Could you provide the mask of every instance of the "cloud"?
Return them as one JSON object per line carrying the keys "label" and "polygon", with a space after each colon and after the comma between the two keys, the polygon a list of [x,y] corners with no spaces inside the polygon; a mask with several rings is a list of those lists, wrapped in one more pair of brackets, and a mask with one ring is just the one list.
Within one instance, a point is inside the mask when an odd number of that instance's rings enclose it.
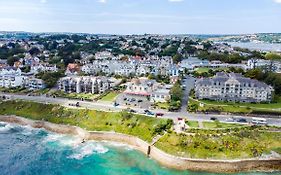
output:
{"label": "cloud", "polygon": [[99,3],[107,3],[107,0],[98,0]]}
{"label": "cloud", "polygon": [[167,0],[170,2],[183,2],[185,0]]}
{"label": "cloud", "polygon": [[281,4],[281,0],[274,0],[274,2],[279,3]]}
{"label": "cloud", "polygon": [[44,4],[45,3],[47,3],[47,0],[40,0],[40,2]]}

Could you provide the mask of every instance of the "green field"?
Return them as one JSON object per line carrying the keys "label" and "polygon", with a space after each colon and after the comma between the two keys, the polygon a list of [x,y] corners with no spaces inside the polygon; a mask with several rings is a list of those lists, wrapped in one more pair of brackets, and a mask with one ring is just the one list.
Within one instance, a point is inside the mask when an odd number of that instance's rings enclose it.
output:
{"label": "green field", "polygon": [[247,127],[247,128],[236,129],[228,131],[207,131],[197,130],[193,133],[189,134],[183,134],[169,133],[165,135],[156,143],[156,147],[168,153],[178,156],[186,157],[191,158],[201,158],[224,159],[234,159],[249,158],[258,157],[263,154],[267,154],[272,150],[280,153],[281,147],[281,132],[272,132],[265,130],[261,128]]}
{"label": "green field", "polygon": [[215,69],[210,68],[206,68],[202,67],[204,68],[199,68],[195,69],[195,73],[196,72],[200,74],[204,73],[208,73],[210,71],[208,70],[219,71],[225,71],[229,69],[227,68],[213,68]]}
{"label": "green field", "polygon": [[99,96],[99,94],[83,93],[67,93],[60,91],[56,91],[54,92],[50,95],[54,95],[60,97],[72,99],[82,99],[92,101]]}
{"label": "green field", "polygon": [[100,101],[112,102],[115,101],[116,97],[120,94],[116,92],[111,92],[109,93],[100,99]]}
{"label": "green field", "polygon": [[243,127],[246,125],[242,125],[229,123],[213,122],[203,122],[203,127],[207,129],[217,129],[228,128],[232,128]]}
{"label": "green field", "polygon": [[151,141],[155,135],[160,133],[166,130],[171,128],[171,121],[166,119],[159,119],[137,115],[129,114],[124,112],[120,113],[110,113],[92,110],[80,109],[73,109],[67,108],[57,105],[47,104],[43,104],[31,102],[17,101],[8,101],[6,102],[1,102],[0,107],[0,114],[5,115],[15,115],[36,120],[42,120],[60,124],[68,124],[81,127],[86,129],[90,131],[113,131],[117,132],[131,135],[136,136],[142,139],[147,141]]}
{"label": "green field", "polygon": [[156,108],[161,109],[167,109],[165,110],[169,109],[169,104],[167,103],[157,103],[155,104]]}
{"label": "green field", "polygon": [[196,121],[187,121],[187,125],[192,128],[198,128],[199,127],[199,123]]}
{"label": "green field", "polygon": [[[210,111],[219,112],[238,113],[242,113],[246,114],[256,112],[254,111],[264,113],[269,112],[280,113],[281,115],[281,101],[280,101],[273,103],[262,103],[258,104],[248,103],[243,103],[223,102],[219,101],[201,100],[197,101],[190,98],[189,101],[189,105],[196,104],[198,107],[198,111],[207,112],[212,112]],[[199,103],[204,104],[204,106],[200,106]]]}

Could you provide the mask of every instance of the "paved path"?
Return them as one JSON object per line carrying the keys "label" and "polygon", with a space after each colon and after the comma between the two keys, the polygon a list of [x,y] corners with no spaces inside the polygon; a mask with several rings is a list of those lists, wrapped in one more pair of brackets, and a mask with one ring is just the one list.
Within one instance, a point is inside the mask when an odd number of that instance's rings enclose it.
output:
{"label": "paved path", "polygon": [[184,113],[182,112],[187,112],[187,111],[189,96],[191,89],[195,88],[194,87],[195,79],[193,77],[187,76],[186,75],[186,79],[183,79],[182,84],[183,86],[184,84],[185,88],[182,100],[181,112]]}
{"label": "paved path", "polygon": [[[0,91],[0,95],[5,95],[9,96],[13,99],[17,99],[31,101],[43,103],[49,103],[62,105],[68,107],[70,103],[74,104],[78,101],[80,102],[81,107],[91,109],[105,111],[118,112],[128,108],[127,106],[122,106],[114,107],[112,102],[112,104],[101,102],[88,102],[86,101],[72,100],[64,98],[51,98],[43,96],[33,96],[21,95],[9,94],[1,93]],[[184,112],[168,112],[164,110],[156,109],[158,110],[150,110],[155,113],[160,112],[164,114],[163,118],[167,118],[175,120],[179,117],[184,118],[188,120],[201,121],[210,121],[210,117],[215,117],[220,121],[225,123],[227,119],[231,117],[246,118],[249,123],[251,120],[251,118],[246,116],[230,115],[226,115],[204,114],[196,114]],[[281,118],[270,118],[266,117],[269,125],[280,126],[281,128]],[[134,109],[137,113],[141,114],[144,114],[144,109],[136,108],[131,108]]]}

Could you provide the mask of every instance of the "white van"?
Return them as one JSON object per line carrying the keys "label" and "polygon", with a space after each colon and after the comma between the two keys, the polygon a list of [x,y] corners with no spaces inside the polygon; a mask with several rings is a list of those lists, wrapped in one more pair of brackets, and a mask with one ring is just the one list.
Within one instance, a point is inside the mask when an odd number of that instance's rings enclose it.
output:
{"label": "white van", "polygon": [[253,117],[251,123],[257,125],[267,125],[267,120],[263,118],[257,118]]}

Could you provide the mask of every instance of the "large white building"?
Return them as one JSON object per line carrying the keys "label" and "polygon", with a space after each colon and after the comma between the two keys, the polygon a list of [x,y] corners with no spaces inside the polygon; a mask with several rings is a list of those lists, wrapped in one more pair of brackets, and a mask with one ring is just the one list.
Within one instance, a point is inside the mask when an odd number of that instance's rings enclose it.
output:
{"label": "large white building", "polygon": [[0,87],[11,88],[19,87],[23,85],[24,80],[24,76],[21,75],[21,70],[19,68],[11,67],[4,67],[0,69]]}
{"label": "large white building", "polygon": [[81,76],[68,76],[70,77],[65,77],[60,79],[58,83],[59,89],[67,93],[85,93],[100,94],[105,92],[111,88],[115,86],[119,83],[119,81],[113,78],[101,77]]}
{"label": "large white building", "polygon": [[195,87],[195,96],[199,99],[221,100],[222,101],[246,102],[268,102],[272,100],[272,94],[274,90],[272,87],[262,82],[248,78],[243,77],[241,74],[237,74],[233,73],[228,74],[220,72],[216,74],[215,78],[210,78],[202,79],[196,82]]}

